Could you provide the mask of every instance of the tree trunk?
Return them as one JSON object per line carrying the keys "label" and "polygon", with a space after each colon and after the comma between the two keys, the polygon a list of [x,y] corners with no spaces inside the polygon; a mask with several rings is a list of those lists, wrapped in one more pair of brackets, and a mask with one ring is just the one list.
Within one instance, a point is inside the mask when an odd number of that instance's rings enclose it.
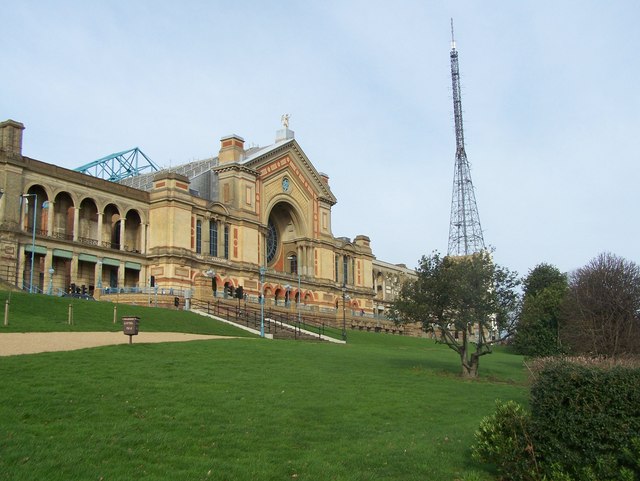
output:
{"label": "tree trunk", "polygon": [[468,338],[466,329],[463,334],[463,341],[459,351],[462,369],[461,376],[464,378],[476,378],[478,374],[479,362],[479,356],[477,352],[473,352],[469,356],[469,351],[471,347]]}
{"label": "tree trunk", "polygon": [[462,370],[461,374],[463,378],[477,378],[479,366],[479,357],[472,356],[470,361],[462,364]]}

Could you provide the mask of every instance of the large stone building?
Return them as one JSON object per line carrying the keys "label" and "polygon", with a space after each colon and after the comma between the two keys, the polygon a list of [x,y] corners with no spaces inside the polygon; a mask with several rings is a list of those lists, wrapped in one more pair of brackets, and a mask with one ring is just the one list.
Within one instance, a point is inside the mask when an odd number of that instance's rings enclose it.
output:
{"label": "large stone building", "polygon": [[177,296],[205,300],[235,292],[240,286],[247,298],[257,300],[261,292],[271,304],[294,302],[310,310],[335,311],[344,295],[350,308],[363,316],[382,316],[403,280],[414,273],[409,269],[376,260],[366,235],[359,235],[352,239],[332,235],[332,206],[337,202],[326,175],[317,171],[286,125],[276,133],[275,143],[265,148],[245,148],[243,138],[233,135],[222,137],[218,156],[169,169],[129,178],[116,183],[22,156],[23,124],[10,120],[0,123],[0,277],[19,286],[47,293],[68,292],[72,285],[97,295],[112,292],[169,292]]}

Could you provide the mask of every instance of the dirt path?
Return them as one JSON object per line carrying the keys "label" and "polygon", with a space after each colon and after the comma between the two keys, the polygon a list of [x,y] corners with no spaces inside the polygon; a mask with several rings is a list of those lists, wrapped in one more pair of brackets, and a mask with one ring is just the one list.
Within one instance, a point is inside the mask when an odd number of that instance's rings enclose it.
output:
{"label": "dirt path", "polygon": [[[129,344],[129,337],[121,332],[51,332],[47,333],[0,333],[0,356],[6,356],[46,352],[74,350],[107,345]],[[229,337],[222,336],[190,334],[166,332],[142,332],[132,338],[134,343],[181,342],[195,340],[228,339]]]}

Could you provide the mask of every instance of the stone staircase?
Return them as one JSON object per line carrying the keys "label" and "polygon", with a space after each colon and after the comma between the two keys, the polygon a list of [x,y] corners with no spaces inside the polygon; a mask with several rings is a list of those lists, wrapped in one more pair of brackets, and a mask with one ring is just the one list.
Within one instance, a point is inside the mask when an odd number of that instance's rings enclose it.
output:
{"label": "stone staircase", "polygon": [[317,335],[313,335],[306,332],[301,332],[297,329],[292,326],[289,326],[285,324],[278,325],[276,332],[272,332],[273,336],[273,339],[280,339],[295,340],[304,341],[327,342]]}

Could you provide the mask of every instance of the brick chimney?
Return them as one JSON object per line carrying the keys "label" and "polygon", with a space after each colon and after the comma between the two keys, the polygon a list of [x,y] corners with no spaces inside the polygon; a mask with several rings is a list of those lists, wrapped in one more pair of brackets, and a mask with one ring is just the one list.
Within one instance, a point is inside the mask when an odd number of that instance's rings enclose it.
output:
{"label": "brick chimney", "polygon": [[10,154],[21,156],[22,154],[22,132],[25,128],[22,123],[11,120],[0,122],[0,149]]}
{"label": "brick chimney", "polygon": [[232,134],[221,138],[221,146],[218,157],[219,165],[241,161],[244,157],[244,139],[236,134]]}

